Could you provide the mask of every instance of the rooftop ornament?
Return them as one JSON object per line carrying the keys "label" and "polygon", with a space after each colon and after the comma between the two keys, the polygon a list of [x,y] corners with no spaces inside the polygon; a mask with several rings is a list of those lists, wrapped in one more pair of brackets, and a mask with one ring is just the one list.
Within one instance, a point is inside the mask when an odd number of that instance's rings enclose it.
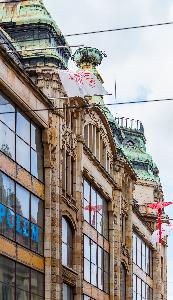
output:
{"label": "rooftop ornament", "polygon": [[84,64],[91,65],[94,67],[100,65],[103,59],[103,57],[107,57],[107,55],[103,52],[97,49],[97,48],[88,47],[84,47],[76,50],[72,57],[72,59],[76,64],[79,67]]}

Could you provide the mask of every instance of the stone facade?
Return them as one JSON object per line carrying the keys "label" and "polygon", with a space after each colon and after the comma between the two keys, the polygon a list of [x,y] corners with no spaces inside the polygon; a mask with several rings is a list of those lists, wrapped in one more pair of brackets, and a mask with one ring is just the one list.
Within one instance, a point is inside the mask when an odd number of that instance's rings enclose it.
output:
{"label": "stone facade", "polygon": [[[0,4],[3,12],[0,21],[1,25],[5,30],[0,31],[1,40],[6,42],[0,46],[0,91],[7,96],[30,118],[41,128],[44,153],[44,182],[40,181],[1,151],[0,156],[0,170],[44,201],[44,252],[42,256],[1,235],[0,252],[1,254],[41,272],[45,278],[45,294],[41,299],[52,300],[71,300],[70,296],[66,299],[63,293],[63,284],[72,291],[74,300],[92,299],[97,300],[129,300],[136,299],[133,295],[133,273],[140,278],[153,290],[153,298],[144,298],[151,300],[167,300],[166,291],[166,239],[161,245],[153,246],[151,236],[157,222],[156,215],[151,211],[147,211],[146,204],[163,199],[161,187],[156,166],[146,152],[145,145],[145,139],[142,127],[132,128],[119,123],[105,106],[102,97],[75,98],[71,99],[67,98],[59,78],[57,68],[65,68],[70,52],[66,50],[61,52],[62,57],[44,48],[44,63],[41,53],[35,50],[26,53],[26,47],[32,46],[32,36],[30,41],[21,40],[19,28],[24,28],[28,32],[28,24],[36,31],[40,25],[44,33],[42,37],[42,47],[50,47],[46,42],[46,33],[62,45],[66,45],[63,35],[55,25],[40,0],[22,1],[17,4]],[[109,280],[102,279],[99,287],[98,255],[97,251],[97,279],[95,284],[91,284],[90,280],[84,280],[85,276],[84,259],[86,249],[84,245],[84,237],[89,238],[91,250],[94,245],[109,257],[108,262]],[[148,245],[153,254],[153,275],[149,276],[138,266],[133,261],[133,231]],[[102,231],[105,224],[98,223],[99,209],[92,214],[91,202],[86,209],[84,202],[85,195],[84,186],[84,179],[91,187],[107,204],[108,226],[108,235],[106,239]],[[80,50],[73,57],[79,68],[87,68],[103,81],[96,68],[104,56],[96,49]],[[64,254],[62,247],[63,242],[62,227],[63,219],[67,220],[72,232],[72,261],[70,266],[62,263]],[[32,21],[31,14],[35,6],[40,15]],[[92,103],[102,103],[101,107],[83,107]],[[13,10],[13,18],[9,25],[8,18]],[[88,222],[85,216],[86,210],[90,217]],[[34,48],[38,48],[39,42],[34,42]],[[107,276],[105,269],[101,276]],[[104,213],[100,214],[103,222]],[[11,42],[10,36],[16,40]],[[105,268],[107,263],[102,261]],[[102,226],[101,232],[98,227]]]}

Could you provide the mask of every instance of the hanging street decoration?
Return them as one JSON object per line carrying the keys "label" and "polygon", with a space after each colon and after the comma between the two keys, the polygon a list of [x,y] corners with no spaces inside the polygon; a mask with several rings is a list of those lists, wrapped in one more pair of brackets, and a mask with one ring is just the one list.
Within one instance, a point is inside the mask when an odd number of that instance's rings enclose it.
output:
{"label": "hanging street decoration", "polygon": [[95,75],[89,71],[81,70],[76,73],[73,72],[69,70],[61,70],[59,69],[58,71],[61,82],[68,97],[79,97],[83,98],[86,96],[103,95],[107,95],[108,93],[104,88],[101,83]]}
{"label": "hanging street decoration", "polygon": [[[159,241],[157,242],[162,243],[162,237],[166,235],[167,235],[165,230],[165,235],[163,233],[163,235],[162,234],[164,231],[161,230],[164,229],[162,225],[162,209],[165,207],[173,204],[173,202],[154,202],[156,203],[148,204],[147,205],[147,206],[153,209],[156,209],[158,212],[158,233]],[[154,238],[156,234],[157,237],[157,233],[155,233]]]}
{"label": "hanging street decoration", "polygon": [[[163,238],[170,235],[171,234],[173,234],[173,224],[170,224],[165,223],[161,224],[162,239]],[[155,244],[159,242],[159,231],[158,229],[154,231],[151,237],[153,245],[154,244]]]}

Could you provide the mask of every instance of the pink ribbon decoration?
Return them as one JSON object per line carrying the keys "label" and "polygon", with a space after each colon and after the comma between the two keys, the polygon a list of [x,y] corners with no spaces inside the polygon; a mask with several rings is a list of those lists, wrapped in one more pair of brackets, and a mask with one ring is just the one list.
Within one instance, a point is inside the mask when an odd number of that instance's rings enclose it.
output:
{"label": "pink ribbon decoration", "polygon": [[91,224],[93,226],[95,226],[95,216],[96,212],[101,210],[103,207],[103,205],[97,205],[93,206],[90,204],[84,207],[85,210],[89,210],[90,212],[93,211],[94,213],[93,218]]}
{"label": "pink ribbon decoration", "polygon": [[161,221],[162,213],[162,209],[165,207],[173,204],[173,202],[154,202],[156,203],[148,204],[147,205],[147,206],[153,209],[159,210],[158,211],[158,222],[159,238],[159,243],[162,243],[162,219]]}

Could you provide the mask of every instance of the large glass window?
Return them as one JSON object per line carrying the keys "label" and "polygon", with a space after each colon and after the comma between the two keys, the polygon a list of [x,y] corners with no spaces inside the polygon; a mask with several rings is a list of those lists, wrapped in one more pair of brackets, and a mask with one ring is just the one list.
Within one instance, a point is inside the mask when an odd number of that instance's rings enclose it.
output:
{"label": "large glass window", "polygon": [[133,233],[133,262],[137,265],[146,273],[151,277],[153,276],[153,256],[152,251],[147,244],[143,241],[141,237],[140,237],[135,233]]}
{"label": "large glass window", "polygon": [[0,234],[1,234],[38,253],[43,255],[43,211],[44,213],[43,205],[43,201],[18,184],[16,183],[7,176],[4,173],[0,172]]}
{"label": "large glass window", "polygon": [[140,278],[137,275],[133,274],[133,300],[153,300],[153,291],[151,287]]}
{"label": "large glass window", "polygon": [[38,126],[31,121],[28,117],[18,110],[18,109],[0,90],[0,113],[4,113],[0,115],[0,151],[4,152],[8,156],[14,160],[33,175],[42,181],[43,179],[43,151],[41,135],[41,131]]}
{"label": "large glass window", "polygon": [[72,249],[73,241],[73,236],[71,227],[69,222],[63,216],[62,221],[62,264],[66,266],[72,267],[73,253]]}
{"label": "large glass window", "polygon": [[15,262],[1,255],[0,256],[0,299],[3,300],[44,300],[44,275],[41,273],[27,267],[21,264]]}
{"label": "large glass window", "polygon": [[84,198],[84,219],[92,226],[102,235],[106,238],[108,239],[108,207],[107,202],[92,186],[87,180],[84,180],[84,192],[83,190]]}
{"label": "large glass window", "polygon": [[63,286],[63,300],[73,300],[73,292],[72,287],[64,283]]}
{"label": "large glass window", "polygon": [[99,288],[109,294],[109,254],[97,244],[84,234],[84,279],[88,282]]}

